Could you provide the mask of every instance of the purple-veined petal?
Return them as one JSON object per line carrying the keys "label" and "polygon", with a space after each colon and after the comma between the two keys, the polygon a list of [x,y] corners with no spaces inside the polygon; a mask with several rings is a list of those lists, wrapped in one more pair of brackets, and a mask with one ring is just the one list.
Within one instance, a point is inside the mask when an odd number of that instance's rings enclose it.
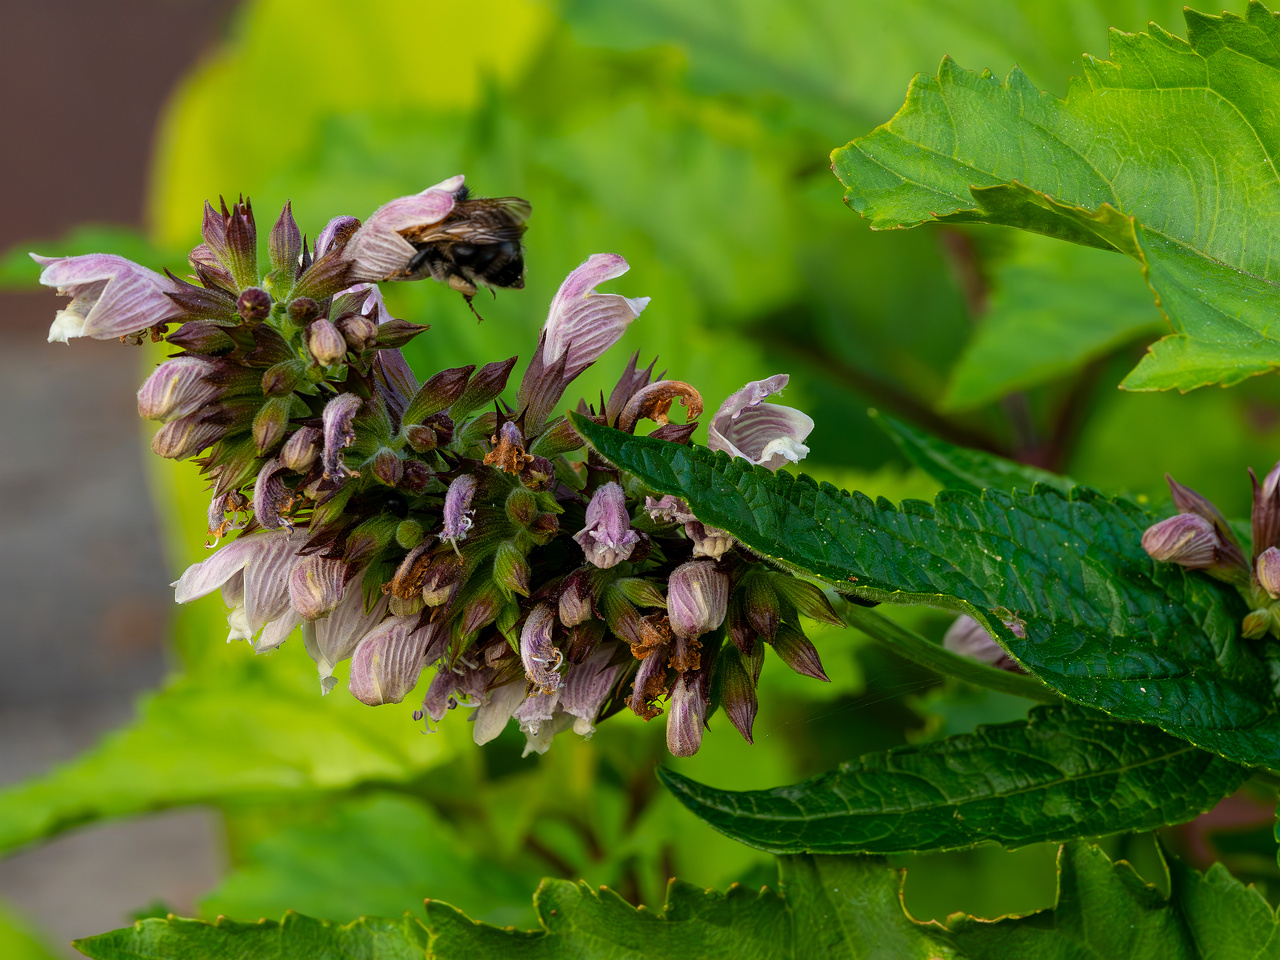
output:
{"label": "purple-veined petal", "polygon": [[473,739],[478,745],[482,745],[496,738],[506,726],[516,708],[525,698],[526,683],[521,680],[516,682],[506,684],[491,691],[487,701],[476,709],[474,715]]}
{"label": "purple-veined petal", "polygon": [[389,617],[361,640],[353,655],[349,685],[352,694],[368,706],[400,702],[415,686],[425,664],[439,654],[439,649],[448,639],[448,626],[444,621],[430,622],[419,626],[421,617],[414,615],[405,617]]}
{"label": "purple-veined petal", "polygon": [[559,709],[576,718],[573,725],[574,732],[585,737],[591,736],[595,729],[595,722],[602,706],[626,666],[625,662],[611,663],[619,649],[613,644],[601,644],[585,662],[570,667],[567,672],[559,703]]}
{"label": "purple-veined petal", "polygon": [[594,291],[597,285],[625,274],[630,268],[626,260],[619,255],[602,253],[592,255],[567,276],[553,299],[544,329],[543,364],[551,368],[563,355],[568,354],[564,375],[566,382],[573,379],[621,338],[628,325],[638,317],[650,301],[647,297],[633,299],[614,294],[601,294]]}
{"label": "purple-veined petal", "polygon": [[166,294],[179,290],[178,284],[164,276],[117,255],[101,254],[54,258],[30,254],[41,267],[40,283],[57,289],[63,295],[72,297],[72,302],[58,313],[49,333],[49,342],[67,342],[70,338],[84,336],[99,339],[112,339],[138,333],[152,326],[177,317],[182,311]]}
{"label": "purple-veined petal", "polygon": [[520,656],[528,678],[544,692],[551,692],[557,689],[562,683],[558,670],[563,658],[562,652],[553,645],[551,635],[555,620],[555,612],[549,604],[540,603],[530,613],[522,629],[520,641]]}
{"label": "purple-veined petal", "polygon": [[639,534],[631,529],[624,491],[617,482],[609,482],[597,488],[588,505],[585,518],[586,526],[574,536],[574,540],[581,546],[588,561],[600,568],[609,568],[629,558],[640,539]]}
{"label": "purple-veined petal", "polygon": [[779,374],[760,381],[751,382],[725,400],[717,412],[709,428],[708,447],[775,469],[787,462],[796,463],[810,450],[803,442],[815,426],[813,420],[801,411],[780,405],[763,403],[766,397],[780,392],[789,382],[789,375]]}
{"label": "purple-veined petal", "polygon": [[185,355],[170,359],[159,365],[137,392],[138,414],[144,418],[165,421],[189,415],[216,401],[221,395],[220,389],[205,378],[214,370],[213,364],[203,359]]}
{"label": "purple-veined petal", "polygon": [[298,559],[290,572],[289,587],[291,605],[302,619],[315,620],[330,614],[336,609],[343,597],[348,567],[344,562],[311,554]]}
{"label": "purple-veined petal", "polygon": [[381,622],[387,613],[388,600],[386,596],[379,597],[371,610],[366,611],[364,597],[357,578],[353,578],[349,589],[345,591],[342,599],[331,614],[314,622],[304,621],[304,639],[308,639],[307,652],[317,664],[323,691],[327,693],[335,683],[332,673],[338,663],[351,657],[359,642]]}
{"label": "purple-veined petal", "polygon": [[672,755],[684,757],[694,755],[700,747],[706,711],[706,706],[696,678],[681,673],[670,694],[669,709],[666,728],[668,748]]}
{"label": "purple-veined petal", "polygon": [[342,450],[351,445],[355,440],[353,421],[364,401],[355,393],[342,393],[330,400],[326,405],[322,415],[324,439],[323,457],[325,477],[340,478],[354,474],[347,469],[342,459]]}
{"label": "purple-veined petal", "polygon": [[671,573],[668,582],[667,605],[669,620],[673,631],[680,637],[695,638],[719,627],[726,617],[729,588],[729,577],[719,570],[714,562],[707,560],[698,560],[682,564]]}
{"label": "purple-veined petal", "polygon": [[464,176],[458,175],[426,189],[420,193],[391,200],[373,213],[352,236],[344,252],[353,264],[353,276],[359,279],[375,281],[389,279],[403,272],[409,261],[418,250],[401,235],[402,231],[439,222],[453,210],[456,194],[463,184]]}
{"label": "purple-veined petal", "polygon": [[288,638],[301,622],[301,619],[294,610],[288,609],[284,615],[265,626],[254,645],[255,653],[264,653],[276,649]]}

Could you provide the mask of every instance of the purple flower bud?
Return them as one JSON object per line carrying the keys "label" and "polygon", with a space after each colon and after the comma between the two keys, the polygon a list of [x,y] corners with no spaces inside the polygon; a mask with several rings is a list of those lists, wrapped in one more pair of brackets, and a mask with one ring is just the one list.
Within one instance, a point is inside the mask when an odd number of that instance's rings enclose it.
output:
{"label": "purple flower bud", "polygon": [[1150,526],[1142,535],[1142,547],[1154,560],[1165,562],[1173,562],[1192,569],[1206,569],[1216,565],[1218,558],[1218,548],[1220,541],[1213,524],[1200,515],[1189,513],[1181,513]]}
{"label": "purple flower bud", "polygon": [[197,412],[187,416],[172,420],[161,427],[153,437],[151,443],[151,450],[159,456],[172,459],[184,459],[194,456],[219,440],[226,432],[225,426],[214,423],[205,422],[205,412]]}
{"label": "purple flower bud", "polygon": [[272,459],[262,466],[256,479],[253,500],[255,518],[260,525],[268,529],[286,527],[292,530],[292,523],[280,514],[291,506],[295,496],[278,476],[287,469],[278,459]]}
{"label": "purple flower bud", "polygon": [[355,279],[376,281],[392,279],[403,273],[418,251],[402,234],[406,231],[440,222],[453,210],[456,193],[462,188],[464,179],[461,174],[428,188],[421,193],[392,200],[375,211],[352,236],[343,254],[352,262],[352,275]]}
{"label": "purple flower bud", "polygon": [[561,623],[567,627],[574,627],[593,618],[592,595],[590,579],[585,569],[580,568],[569,574],[564,583],[560,597],[558,613]]}
{"label": "purple flower bud", "polygon": [[476,479],[471,474],[462,474],[452,481],[446,494],[443,511],[443,527],[440,537],[440,541],[456,545],[458,541],[464,540],[472,525],[471,514],[471,504],[476,488]]}
{"label": "purple flower bud", "polygon": [[189,356],[180,356],[164,362],[150,375],[139,390],[137,396],[139,414],[146,419],[168,420],[194,413],[218,399],[221,391],[206,379],[214,366],[208,361]]}
{"label": "purple flower bud", "polygon": [[72,297],[72,302],[57,313],[48,335],[49,342],[68,342],[70,338],[82,336],[106,340],[135,334],[179,316],[183,311],[166,294],[179,290],[179,283],[117,255],[101,254],[56,258],[30,254],[41,267],[40,284],[57,288],[60,295]]}
{"label": "purple flower bud", "polygon": [[310,426],[301,426],[291,435],[282,448],[279,459],[288,469],[300,473],[307,472],[315,460],[322,441],[322,433],[318,428]]}
{"label": "purple flower bud", "polygon": [[319,317],[321,313],[320,305],[313,299],[308,297],[296,297],[289,302],[287,310],[290,321],[296,326],[302,327]]}
{"label": "purple flower bud", "polygon": [[280,275],[286,286],[292,283],[298,272],[303,243],[300,230],[291,212],[291,202],[286,201],[281,213],[270,234],[269,241],[269,254],[272,266]]}
{"label": "purple flower bud", "polygon": [[347,313],[338,318],[335,325],[352,351],[359,353],[371,348],[376,342],[378,334],[378,329],[375,323],[367,317],[357,313]]}
{"label": "purple flower bud", "polygon": [[[943,646],[948,650],[973,660],[1003,669],[1021,673],[1020,667],[976,620],[966,615],[961,615],[953,622],[944,635]],[[1024,635],[1020,628],[1014,632]]]}
{"label": "purple flower bud", "polygon": [[330,400],[325,406],[322,417],[323,423],[324,447],[323,457],[325,477],[335,479],[358,475],[348,469],[343,462],[341,451],[355,442],[354,419],[363,402],[358,395],[351,393],[342,393]]}
{"label": "purple flower bud", "polygon": [[[1219,565],[1224,573],[1233,569],[1247,578],[1250,573],[1237,537],[1226,519],[1213,503],[1194,490],[1179,483],[1166,473],[1165,478],[1170,488],[1172,499],[1179,513],[1196,515],[1208,521],[1216,532]],[[1265,547],[1255,547],[1255,554]]]}
{"label": "purple flower bud", "polygon": [[666,730],[668,749],[673,756],[685,757],[694,755],[700,747],[706,712],[706,705],[697,678],[681,674],[671,690]]}
{"label": "purple flower bud", "polygon": [[718,628],[725,620],[729,589],[729,577],[717,569],[716,564],[705,559],[682,564],[671,573],[668,583],[667,608],[672,630],[679,636],[692,639]]}
{"label": "purple flower bud", "polygon": [[264,290],[254,287],[250,287],[242,292],[237,301],[237,311],[242,319],[248,322],[259,322],[266,319],[270,315],[273,301],[269,294]]}
{"label": "purple flower bud", "polygon": [[1273,599],[1280,598],[1280,550],[1273,546],[1267,548],[1260,554],[1256,563],[1256,576],[1259,583]]}
{"label": "purple flower bud", "polygon": [[751,382],[725,400],[717,412],[709,428],[708,447],[714,450],[721,450],[774,470],[786,462],[796,463],[808,453],[809,449],[803,442],[815,426],[813,420],[799,410],[775,404],[763,404],[764,398],[782,391],[789,381],[788,375],[780,374],[761,381]]}
{"label": "purple flower bud", "polygon": [[772,643],[774,650],[783,661],[796,672],[825,682],[829,682],[816,648],[800,630],[790,624],[781,624]]}
{"label": "purple flower bud", "polygon": [[586,510],[586,526],[574,536],[575,541],[582,547],[588,561],[600,568],[606,569],[630,558],[640,538],[638,533],[631,529],[624,490],[617,482],[608,482],[597,488]]}
{"label": "purple flower bud", "polygon": [[348,568],[345,563],[312,554],[299,559],[290,571],[289,588],[291,606],[303,620],[314,621],[333,613],[342,599]]}
{"label": "purple flower bud", "polygon": [[542,363],[550,368],[563,356],[568,356],[564,372],[565,381],[571,381],[619,340],[629,324],[637,318],[649,303],[649,297],[631,299],[615,294],[600,294],[594,289],[600,284],[623,275],[630,269],[624,258],[615,254],[596,254],[589,257],[565,279],[553,300],[543,330],[545,338],[542,353]]}
{"label": "purple flower bud", "polygon": [[307,347],[311,354],[319,364],[326,366],[337,364],[345,357],[347,350],[347,341],[330,320],[321,318],[314,321],[307,327],[306,336]]}
{"label": "purple flower bud", "polygon": [[420,625],[421,617],[389,617],[361,640],[352,657],[349,689],[356,698],[371,706],[399,702],[414,688],[426,663],[438,657],[448,639],[448,624],[440,620]]}
{"label": "purple flower bud", "polygon": [[403,462],[399,455],[389,448],[383,447],[375,455],[372,462],[372,472],[379,481],[389,487],[396,488],[399,484],[403,475]]}
{"label": "purple flower bud", "polygon": [[520,641],[520,656],[528,678],[544,693],[551,693],[558,689],[562,682],[558,670],[563,658],[562,653],[552,644],[552,632],[555,622],[555,615],[552,608],[547,603],[539,603],[530,613],[522,629]]}
{"label": "purple flower bud", "polygon": [[222,203],[220,215],[206,202],[204,229],[205,242],[223,268],[232,278],[236,287],[242,289],[257,281],[257,247],[256,226],[250,203],[246,200],[233,204],[230,211]]}

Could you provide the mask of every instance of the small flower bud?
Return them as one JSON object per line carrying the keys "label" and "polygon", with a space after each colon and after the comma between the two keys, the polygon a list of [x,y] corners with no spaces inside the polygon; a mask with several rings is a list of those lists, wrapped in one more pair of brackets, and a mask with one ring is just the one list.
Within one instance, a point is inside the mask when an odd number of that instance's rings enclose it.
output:
{"label": "small flower bud", "polygon": [[221,390],[206,379],[214,367],[208,361],[188,356],[180,356],[162,363],[148,378],[139,390],[137,396],[139,414],[147,419],[168,420],[194,413],[218,399]]}
{"label": "small flower bud", "polygon": [[516,524],[526,527],[530,524],[538,514],[538,505],[536,496],[530,491],[523,487],[515,487],[509,495],[506,504],[506,511],[509,518]]}
{"label": "small flower bud", "polygon": [[1245,617],[1242,624],[1242,635],[1248,639],[1260,639],[1267,634],[1272,622],[1272,618],[1269,612],[1265,610],[1254,610]]}
{"label": "small flower bud", "polygon": [[241,318],[247,322],[259,322],[266,319],[270,314],[272,306],[272,299],[266,291],[255,287],[250,287],[242,292],[237,301],[236,308]]}
{"label": "small flower bud", "polygon": [[256,449],[260,457],[264,455],[282,439],[286,430],[293,400],[292,395],[281,397],[269,397],[254,417],[252,430]]}
{"label": "small flower bud", "polygon": [[597,488],[586,510],[586,526],[574,536],[574,540],[582,547],[588,561],[602,569],[611,567],[630,558],[640,538],[638,533],[631,529],[624,491],[620,485],[614,482],[609,482]]}
{"label": "small flower bud", "polygon": [[671,573],[668,583],[667,606],[672,630],[680,637],[695,638],[719,627],[726,617],[729,586],[728,578],[712,561],[700,560],[683,564]]}
{"label": "small flower bud", "polygon": [[308,349],[317,362],[324,366],[331,366],[341,361],[347,353],[347,343],[343,336],[333,324],[326,319],[316,319],[307,328],[306,339]]}
{"label": "small flower bud", "polygon": [[321,444],[322,434],[318,428],[310,426],[302,426],[291,435],[282,448],[279,459],[288,469],[300,473],[307,472],[315,460]]}
{"label": "small flower bud", "polygon": [[290,359],[274,364],[263,374],[261,388],[264,395],[270,397],[284,396],[293,392],[305,376],[306,366],[305,361]]}
{"label": "small flower bud", "polygon": [[294,495],[278,475],[286,469],[278,460],[272,459],[262,466],[256,479],[253,500],[255,517],[259,524],[268,529],[276,529],[282,527],[292,528],[290,521],[281,515],[293,504]]}
{"label": "small flower bud", "polygon": [[773,648],[783,662],[799,673],[825,682],[829,682],[816,648],[800,630],[788,624],[781,624],[772,644]]}
{"label": "small flower bud", "polygon": [[291,203],[286,201],[281,213],[269,236],[269,255],[272,266],[279,274],[285,288],[291,285],[297,274],[303,243],[301,233],[291,211]]}
{"label": "small flower bud", "polygon": [[465,571],[464,563],[453,553],[441,553],[432,558],[422,579],[421,595],[425,604],[429,606],[440,606],[452,597]]}
{"label": "small flower bud", "polygon": [[385,485],[393,488],[398,486],[403,475],[403,461],[393,450],[383,447],[375,455],[372,462],[372,470],[376,478]]}
{"label": "small flower bud", "polygon": [[706,704],[695,677],[681,674],[677,679],[670,696],[666,730],[668,748],[673,756],[692,756],[700,748],[706,712]]}
{"label": "small flower bud", "polygon": [[555,616],[549,604],[542,603],[537,605],[529,615],[522,629],[520,641],[520,655],[527,677],[544,693],[554,693],[561,685],[561,678],[557,671],[563,659],[562,653],[552,643],[551,635],[555,620]]}
{"label": "small flower bud", "polygon": [[419,424],[406,426],[404,430],[406,439],[410,447],[416,452],[425,453],[435,449],[438,445],[436,431],[427,426]]}
{"label": "small flower bud", "polygon": [[289,573],[289,589],[291,605],[303,620],[312,621],[328,615],[336,609],[342,598],[346,581],[347,565],[337,560],[327,559],[314,554],[300,558]]}
{"label": "small flower bud", "polygon": [[225,433],[225,427],[218,424],[203,422],[204,413],[196,412],[184,417],[172,420],[162,426],[152,439],[151,446],[152,451],[159,456],[174,459],[185,459],[195,455],[219,440]]}
{"label": "small flower bud", "polygon": [[320,316],[321,311],[318,302],[308,297],[297,297],[290,301],[287,312],[290,320],[295,326],[301,327],[305,326],[313,320]]}
{"label": "small flower bud", "polygon": [[440,538],[443,542],[454,544],[466,538],[472,524],[471,513],[471,503],[476,487],[475,477],[469,474],[462,474],[452,481],[446,494],[443,510],[443,527]]}
{"label": "small flower bud", "polygon": [[1219,540],[1212,523],[1201,516],[1189,513],[1181,513],[1152,525],[1142,535],[1142,547],[1154,560],[1165,562],[1173,562],[1192,569],[1205,569],[1215,565]]}
{"label": "small flower bud", "polygon": [[399,319],[391,319],[377,325],[375,333],[375,345],[383,349],[394,348],[398,349],[408,344],[415,338],[429,329],[429,325],[422,325]]}
{"label": "small flower bud", "polygon": [[530,455],[525,467],[520,474],[521,483],[532,490],[539,491],[549,490],[553,485],[555,477],[555,469],[553,463],[541,456]]}
{"label": "small flower bud", "polygon": [[434,474],[428,465],[418,460],[408,459],[403,461],[403,473],[399,488],[411,494],[422,493],[434,481]]}
{"label": "small flower bud", "polygon": [[371,348],[375,344],[377,337],[377,325],[367,317],[355,312],[350,312],[339,317],[335,325],[352,351],[360,353]]}
{"label": "small flower bud", "polygon": [[494,580],[508,592],[527,597],[529,593],[530,568],[527,560],[512,541],[504,541],[498,546],[494,561]]}
{"label": "small flower bud", "polygon": [[567,627],[573,627],[592,619],[593,615],[590,579],[585,568],[579,568],[568,575],[564,583],[559,600],[559,617],[562,624]]}
{"label": "small flower bud", "polygon": [[1256,575],[1259,583],[1273,599],[1280,598],[1280,550],[1273,546],[1267,548],[1260,554],[1256,563]]}
{"label": "small flower bud", "polygon": [[405,549],[411,549],[422,542],[424,533],[421,523],[412,519],[406,519],[396,528],[395,539],[398,545]]}
{"label": "small flower bud", "polygon": [[547,512],[536,516],[528,527],[528,532],[537,544],[544,545],[552,540],[559,531],[559,521],[555,514]]}

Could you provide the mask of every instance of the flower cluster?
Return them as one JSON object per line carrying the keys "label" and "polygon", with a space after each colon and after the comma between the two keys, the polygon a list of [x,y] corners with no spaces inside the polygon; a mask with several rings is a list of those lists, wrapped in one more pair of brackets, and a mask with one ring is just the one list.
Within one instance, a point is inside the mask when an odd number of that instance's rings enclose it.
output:
{"label": "flower cluster", "polygon": [[[602,718],[627,707],[648,720],[666,711],[668,745],[677,756],[697,751],[707,716],[718,707],[749,741],[766,645],[798,672],[826,680],[818,654],[801,629],[800,616],[840,623],[820,589],[766,565],[724,532],[701,523],[679,497],[655,497],[636,479],[588,451],[559,406],[568,385],[617,341],[649,302],[595,290],[629,270],[621,256],[596,253],[561,285],[511,405],[500,399],[518,358],[440,371],[420,384],[398,349],[427,328],[390,317],[375,282],[431,275],[469,296],[494,258],[476,251],[460,177],[385,205],[365,222],[337,217],[309,248],[287,205],[268,238],[269,270],[259,271],[255,219],[247,201],[204,211],[203,242],[191,252],[189,280],[158,274],[113,255],[40,259],[43,281],[74,298],[53,323],[50,340],[78,336],[162,339],[177,349],[138,390],[139,413],[161,422],[152,449],[164,458],[195,458],[212,486],[207,526],[215,539],[236,531],[234,540],[186,571],[175,585],[178,603],[219,591],[230,610],[230,635],[267,652],[299,630],[327,693],[337,664],[350,658],[349,691],[368,705],[400,702],[435,665],[418,717],[438,721],[458,705],[473,708],[475,740],[490,741],[514,718],[538,752],[562,729],[588,736]],[[813,422],[800,411],[764,401],[787,385],[783,374],[749,384],[721,404],[709,425],[710,446],[771,468],[802,458]],[[595,421],[634,433],[646,419],[658,425],[649,435],[686,445],[704,405],[694,387],[639,367],[634,356],[606,400],[577,410]],[[520,252],[507,214],[501,286],[519,286]],[[431,247],[422,237],[466,237],[469,245]],[[686,424],[668,421],[675,401],[686,407]],[[528,204],[508,197],[504,210],[527,214]]]}
{"label": "flower cluster", "polygon": [[1248,560],[1238,537],[1222,513],[1205,497],[1165,475],[1178,513],[1149,527],[1143,534],[1142,546],[1150,556],[1159,561],[1176,563],[1191,569],[1198,569],[1235,586],[1252,610],[1243,620],[1243,634],[1250,639],[1258,639],[1268,634],[1280,638],[1280,466],[1279,462],[1260,484],[1250,469],[1253,494],[1251,518],[1252,554]]}

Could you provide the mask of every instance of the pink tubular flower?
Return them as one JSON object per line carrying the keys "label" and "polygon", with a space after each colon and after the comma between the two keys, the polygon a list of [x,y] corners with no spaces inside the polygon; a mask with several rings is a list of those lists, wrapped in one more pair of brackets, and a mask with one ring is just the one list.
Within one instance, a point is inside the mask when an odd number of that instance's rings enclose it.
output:
{"label": "pink tubular flower", "polygon": [[729,588],[729,576],[717,569],[715,562],[708,560],[698,560],[683,564],[675,569],[669,577],[667,602],[669,619],[673,631],[680,637],[696,638],[720,626],[726,617]]}
{"label": "pink tubular flower", "polygon": [[588,561],[600,568],[610,568],[630,557],[640,538],[638,533],[631,529],[629,516],[626,507],[625,494],[621,486],[615,482],[609,482],[599,487],[594,493],[586,511],[586,526],[574,536],[575,541],[582,547]]}
{"label": "pink tubular flower", "polygon": [[751,382],[725,400],[717,412],[709,428],[708,448],[727,452],[774,471],[785,462],[795,463],[808,454],[809,449],[803,442],[814,428],[814,421],[800,410],[775,404],[763,404],[764,398],[783,391],[789,380],[789,375],[779,374],[760,381]]}
{"label": "pink tubular flower", "polygon": [[107,340],[139,333],[152,326],[177,317],[182,311],[166,294],[178,291],[178,284],[164,276],[117,255],[99,254],[57,258],[29,254],[42,267],[40,283],[57,289],[60,294],[72,297],[72,302],[57,313],[48,335],[49,342],[68,342],[73,336]]}
{"label": "pink tubular flower", "polygon": [[348,241],[345,254],[352,264],[352,275],[355,279],[377,281],[393,279],[418,252],[403,236],[402,231],[439,222],[447,216],[453,208],[456,194],[463,187],[464,177],[458,174],[419,193],[395,199],[382,206],[370,216]]}
{"label": "pink tubular flower", "polygon": [[158,366],[137,392],[138,412],[144,418],[166,421],[189,415],[216,401],[222,395],[218,386],[209,382],[208,377],[214,370],[214,365],[206,359],[185,355],[169,359]]}
{"label": "pink tubular flower", "polygon": [[564,374],[566,382],[573,379],[619,340],[629,324],[637,318],[649,303],[648,297],[630,299],[616,294],[601,294],[594,291],[597,285],[625,274],[630,268],[626,260],[619,255],[602,253],[590,256],[565,279],[554,298],[543,331],[545,339],[542,355],[542,364],[550,369],[563,355],[568,354]]}
{"label": "pink tubular flower", "polygon": [[[307,536],[306,532],[271,531],[242,536],[219,550],[208,559],[189,567],[178,581],[174,582],[176,603],[186,603],[222,588],[224,601],[233,609],[227,620],[232,628],[228,639],[251,639],[267,625],[290,615],[289,573]],[[298,622],[295,618],[289,629]]]}

